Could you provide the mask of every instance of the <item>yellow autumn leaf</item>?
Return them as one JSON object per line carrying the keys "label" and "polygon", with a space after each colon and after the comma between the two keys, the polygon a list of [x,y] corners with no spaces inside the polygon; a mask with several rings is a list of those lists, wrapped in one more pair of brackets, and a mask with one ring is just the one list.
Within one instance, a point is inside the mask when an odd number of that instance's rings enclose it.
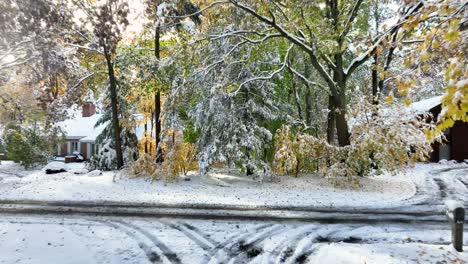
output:
{"label": "yellow autumn leaf", "polygon": [[451,43],[457,40],[457,39],[459,35],[459,34],[458,30],[453,30],[449,32],[444,35],[444,39]]}
{"label": "yellow autumn leaf", "polygon": [[421,68],[423,71],[428,71],[430,69],[430,65],[428,64],[423,64]]}
{"label": "yellow autumn leaf", "polygon": [[404,103],[407,107],[408,106],[411,104],[411,100],[408,98],[407,97],[404,101]]}
{"label": "yellow autumn leaf", "polygon": [[387,96],[385,100],[387,104],[391,104],[393,102],[394,98],[392,95],[388,95],[390,96]]}
{"label": "yellow autumn leaf", "polygon": [[429,53],[426,51],[422,51],[424,52],[421,52],[420,56],[420,60],[423,61],[427,61],[430,57]]}

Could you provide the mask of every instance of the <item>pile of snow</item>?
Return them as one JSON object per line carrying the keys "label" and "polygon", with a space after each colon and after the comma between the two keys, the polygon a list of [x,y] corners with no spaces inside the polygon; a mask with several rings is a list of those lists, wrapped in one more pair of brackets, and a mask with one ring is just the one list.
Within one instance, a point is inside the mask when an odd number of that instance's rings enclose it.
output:
{"label": "pile of snow", "polygon": [[82,174],[86,174],[90,171],[84,168],[73,168],[75,169],[71,169],[68,171],[74,174],[80,175]]}
{"label": "pile of snow", "polygon": [[463,202],[458,201],[454,200],[446,200],[445,203],[446,206],[448,211],[453,212],[455,209],[460,208],[464,208],[464,206]]}
{"label": "pile of snow", "polygon": [[442,159],[437,163],[444,165],[455,165],[459,163],[455,160],[450,160]]}
{"label": "pile of snow", "polygon": [[97,177],[102,175],[102,171],[98,170],[94,170],[90,172],[86,175],[89,177]]}

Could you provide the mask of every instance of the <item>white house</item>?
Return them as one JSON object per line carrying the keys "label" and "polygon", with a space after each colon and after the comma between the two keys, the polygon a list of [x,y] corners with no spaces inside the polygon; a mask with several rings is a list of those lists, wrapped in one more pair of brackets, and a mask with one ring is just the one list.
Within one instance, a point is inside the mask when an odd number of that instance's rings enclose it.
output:
{"label": "white house", "polygon": [[[81,113],[77,112],[74,113],[71,118],[59,123],[58,125],[65,134],[66,143],[65,143],[57,147],[57,155],[62,157],[78,153],[82,155],[84,159],[88,159],[96,153],[97,153],[100,147],[95,143],[97,138],[106,127],[107,123],[102,124],[96,127],[94,126],[102,116],[102,114],[96,112],[96,106],[93,102],[93,100],[89,100],[83,105]],[[135,128],[136,137],[140,140],[144,137],[144,124],[141,124],[144,116],[140,114],[134,114],[138,124]],[[147,122],[148,131],[152,129],[151,122]]]}
{"label": "white house", "polygon": [[97,152],[99,147],[95,143],[96,137],[102,132],[106,125],[105,123],[95,127],[95,125],[102,116],[102,114],[96,113],[96,106],[93,102],[89,101],[83,104],[81,116],[78,112],[71,118],[59,123],[59,126],[64,133],[67,142],[58,147],[57,152],[57,156],[64,156],[71,155],[74,153],[79,153],[86,159],[88,159]]}

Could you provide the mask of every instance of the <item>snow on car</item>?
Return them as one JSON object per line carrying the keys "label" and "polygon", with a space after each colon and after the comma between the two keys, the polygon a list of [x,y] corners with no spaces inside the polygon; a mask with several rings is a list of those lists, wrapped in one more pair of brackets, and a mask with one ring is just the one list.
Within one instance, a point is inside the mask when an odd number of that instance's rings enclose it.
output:
{"label": "snow on car", "polygon": [[44,170],[46,174],[52,174],[65,172],[67,171],[67,167],[65,163],[61,162],[53,161],[55,162],[51,162],[44,167],[43,170]]}

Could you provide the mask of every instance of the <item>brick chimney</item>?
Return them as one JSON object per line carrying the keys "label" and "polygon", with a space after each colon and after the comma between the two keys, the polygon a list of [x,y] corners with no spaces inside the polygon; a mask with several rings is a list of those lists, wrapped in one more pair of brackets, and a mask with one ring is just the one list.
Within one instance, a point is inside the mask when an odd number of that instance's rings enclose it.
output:
{"label": "brick chimney", "polygon": [[82,116],[84,117],[88,117],[93,116],[96,112],[96,105],[91,102],[87,102],[83,105],[82,110]]}

